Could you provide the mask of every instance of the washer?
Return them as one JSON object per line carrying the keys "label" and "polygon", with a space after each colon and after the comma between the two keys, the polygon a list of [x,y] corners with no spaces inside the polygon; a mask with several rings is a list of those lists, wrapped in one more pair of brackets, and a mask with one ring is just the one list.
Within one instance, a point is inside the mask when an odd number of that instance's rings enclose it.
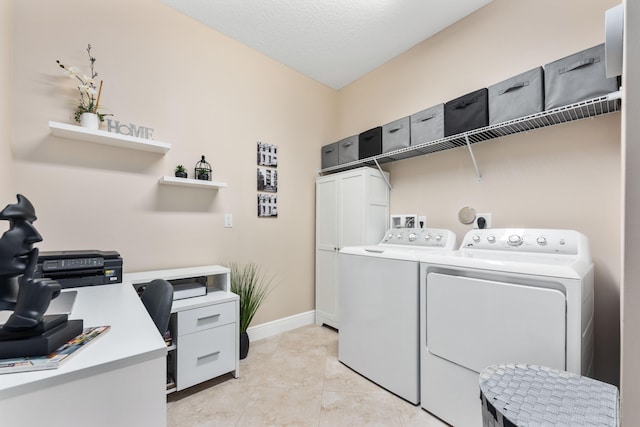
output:
{"label": "washer", "polygon": [[593,368],[593,267],[587,237],[575,231],[543,229],[475,229],[466,234],[459,250],[443,254],[425,255],[421,267],[421,296],[420,305],[421,327],[421,403],[423,408],[452,425],[459,427],[482,427],[481,406],[479,396],[479,372],[487,366],[502,363],[521,363],[539,365],[589,376]]}
{"label": "washer", "polygon": [[339,252],[338,261],[339,315],[340,320],[339,341],[339,361],[379,385],[414,404],[420,403],[419,344],[419,290],[420,260],[423,253],[455,249],[456,237],[452,231],[441,229],[389,229],[380,245],[347,247]]}

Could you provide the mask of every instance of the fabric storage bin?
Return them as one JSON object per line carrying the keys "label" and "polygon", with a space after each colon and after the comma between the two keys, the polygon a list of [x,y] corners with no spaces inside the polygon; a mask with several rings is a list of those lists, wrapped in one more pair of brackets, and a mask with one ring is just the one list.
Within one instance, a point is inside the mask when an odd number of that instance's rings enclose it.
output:
{"label": "fabric storage bin", "polygon": [[483,88],[460,97],[446,103],[444,108],[445,112],[444,116],[445,132],[445,136],[449,136],[487,126],[489,122],[488,113],[488,92],[487,88]]}
{"label": "fabric storage bin", "polygon": [[544,110],[544,73],[542,67],[538,67],[488,87],[489,124],[499,123],[540,112]]}
{"label": "fabric storage bin", "polygon": [[411,145],[417,145],[423,143],[440,139],[444,137],[444,104],[439,104],[416,113],[410,116],[410,121]]}
{"label": "fabric storage bin", "polygon": [[378,155],[382,153],[382,127],[379,126],[361,133],[359,135],[359,159],[362,159]]}
{"label": "fabric storage bin", "polygon": [[604,95],[618,90],[618,81],[616,77],[606,78],[605,63],[605,44],[601,44],[545,65],[545,109],[549,110],[555,108]]}
{"label": "fabric storage bin", "polygon": [[390,122],[382,127],[382,151],[383,153],[409,147],[410,143],[410,119],[407,115],[407,117]]}
{"label": "fabric storage bin", "polygon": [[338,165],[339,154],[338,153],[338,143],[336,142],[331,144],[326,145],[321,148],[321,167],[322,169]]}
{"label": "fabric storage bin", "polygon": [[342,164],[358,160],[358,135],[355,135],[338,141],[338,163]]}

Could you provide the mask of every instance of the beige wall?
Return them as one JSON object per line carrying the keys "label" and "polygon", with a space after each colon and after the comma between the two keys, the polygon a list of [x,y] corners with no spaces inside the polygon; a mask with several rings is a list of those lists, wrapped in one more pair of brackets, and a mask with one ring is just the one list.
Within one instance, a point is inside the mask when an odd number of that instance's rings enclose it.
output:
{"label": "beige wall", "polygon": [[623,112],[622,135],[623,171],[622,175],[624,220],[623,227],[623,287],[621,303],[622,321],[621,331],[622,341],[622,356],[621,360],[622,370],[621,386],[622,406],[621,414],[624,426],[640,426],[640,388],[639,384],[640,372],[640,311],[638,307],[640,299],[640,265],[639,261],[640,245],[640,171],[638,167],[640,163],[640,124],[638,120],[640,116],[640,48],[640,29],[637,24],[640,20],[640,4],[636,1],[625,0],[625,27],[623,85]]}
{"label": "beige wall", "polygon": [[[528,3],[498,0],[337,93],[179,14],[155,0],[116,0],[109,2],[19,0],[0,3],[2,37],[12,35],[6,21],[13,25],[13,43],[1,42],[0,52],[14,55],[13,66],[0,74],[2,88],[11,77],[13,92],[12,115],[0,110],[1,150],[6,150],[7,131],[13,126],[13,166],[0,155],[0,169],[16,169],[15,183],[9,190],[3,177],[0,192],[6,197],[22,191],[37,207],[44,250],[88,248],[115,249],[122,253],[127,271],[218,263],[234,260],[256,260],[281,282],[255,320],[257,324],[313,309],[314,180],[319,164],[319,146],[434,105],[603,41],[603,12],[618,1],[589,2],[544,0],[533,7]],[[456,221],[457,210],[466,205],[493,213],[495,227],[510,226],[576,228],[590,237],[596,269],[596,376],[614,383],[618,381],[618,300],[620,276],[620,114],[616,114],[491,141],[474,148],[484,180],[477,182],[469,156],[464,148],[387,165],[393,185],[391,212],[427,214],[429,225],[451,228],[461,236],[468,229]],[[75,93],[55,65],[56,58],[86,68],[85,43],[93,43],[97,69],[105,83],[102,103],[121,120],[155,128],[154,138],[174,144],[165,156],[100,146],[51,137],[47,120],[70,122]],[[255,154],[257,140],[279,145],[279,219],[256,219]],[[178,162],[191,168],[203,153],[214,167],[214,178],[230,183],[228,188],[215,192],[157,186],[157,177],[170,174]],[[223,213],[234,214],[234,228],[223,229]],[[9,107],[4,99],[0,109]]]}
{"label": "beige wall", "polygon": [[[36,225],[43,236],[41,250],[86,249],[118,250],[122,255],[126,272],[251,260],[258,262],[279,284],[255,318],[254,325],[314,309],[314,184],[321,143],[335,137],[338,93],[182,15],[155,0],[115,0],[106,2],[21,0],[13,2],[14,46],[13,88],[14,137],[13,146],[16,177],[14,191],[27,195],[36,207],[39,219]],[[154,139],[173,144],[165,156],[52,137],[47,121],[71,122],[77,92],[55,63],[57,59],[87,71],[86,44],[91,42],[97,70],[104,82],[101,104],[114,113],[114,119],[155,128]],[[279,218],[258,220],[256,202],[256,144],[258,140],[279,146]],[[178,163],[192,169],[203,153],[212,165],[214,179],[227,182],[229,187],[216,191],[159,186],[158,177],[171,174]],[[234,228],[223,228],[223,213],[233,213]]]}
{"label": "beige wall", "polygon": [[[426,215],[428,226],[450,228],[461,238],[470,228],[457,222],[457,213],[464,206],[474,207],[477,211],[493,213],[493,227],[532,227],[577,229],[589,237],[595,266],[596,346],[595,370],[598,378],[617,384],[619,377],[620,192],[620,113],[499,139],[473,146],[482,177],[478,183],[472,161],[466,148],[405,160],[384,166],[390,173],[394,189],[391,194],[391,213],[416,213]],[[438,103],[444,102],[604,41],[604,10],[617,4],[617,0],[597,2],[543,0],[535,3],[495,0],[489,5],[432,38],[420,44],[340,91],[340,137],[345,137],[411,114]]]}
{"label": "beige wall", "polygon": [[[12,161],[10,141],[12,128],[11,123],[11,93],[12,35],[12,1],[2,1],[0,4],[0,57],[5,59],[3,67],[0,67],[0,209],[4,207],[7,203],[11,203],[15,201],[15,197],[12,186]],[[0,224],[0,232],[4,231],[6,227]]]}

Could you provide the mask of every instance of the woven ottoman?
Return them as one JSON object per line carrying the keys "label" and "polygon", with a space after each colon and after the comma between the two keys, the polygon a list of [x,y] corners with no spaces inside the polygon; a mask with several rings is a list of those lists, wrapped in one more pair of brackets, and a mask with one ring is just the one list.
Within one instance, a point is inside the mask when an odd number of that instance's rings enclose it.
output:
{"label": "woven ottoman", "polygon": [[580,426],[619,427],[619,396],[617,387],[586,377],[545,367],[521,364],[501,364],[487,367],[481,372],[479,381],[481,391],[483,427],[505,427]]}

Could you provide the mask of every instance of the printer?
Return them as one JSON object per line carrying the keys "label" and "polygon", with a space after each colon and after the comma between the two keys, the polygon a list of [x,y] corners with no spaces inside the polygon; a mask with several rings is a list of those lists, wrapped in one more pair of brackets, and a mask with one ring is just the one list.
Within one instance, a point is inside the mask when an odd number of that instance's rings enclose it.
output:
{"label": "printer", "polygon": [[114,251],[84,250],[71,250],[69,251],[41,251],[39,255],[34,278],[49,278],[58,282],[62,288],[66,288],[101,285],[122,282],[122,274],[123,262],[118,252]]}

